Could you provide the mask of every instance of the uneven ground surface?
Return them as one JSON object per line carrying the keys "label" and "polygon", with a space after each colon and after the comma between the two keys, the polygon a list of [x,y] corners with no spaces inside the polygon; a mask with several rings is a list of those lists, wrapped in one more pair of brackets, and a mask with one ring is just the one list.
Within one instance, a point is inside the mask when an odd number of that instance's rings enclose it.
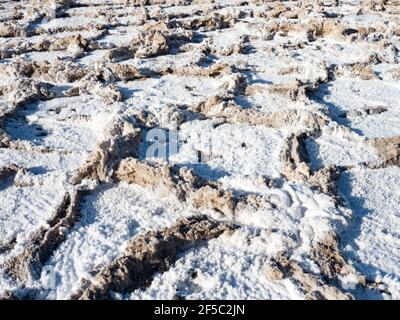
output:
{"label": "uneven ground surface", "polygon": [[[400,2],[396,0],[333,1],[201,0],[55,0],[51,1],[0,1],[0,298],[13,299],[400,299]],[[168,147],[165,157],[150,152],[155,145]]]}

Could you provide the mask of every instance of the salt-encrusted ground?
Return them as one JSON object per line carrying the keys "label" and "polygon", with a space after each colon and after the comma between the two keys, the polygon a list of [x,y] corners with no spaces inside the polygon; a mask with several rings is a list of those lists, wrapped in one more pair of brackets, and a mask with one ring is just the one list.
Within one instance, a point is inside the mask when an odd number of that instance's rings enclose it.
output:
{"label": "salt-encrusted ground", "polygon": [[306,0],[302,1],[234,0],[126,0],[120,1],[50,0],[46,1],[0,1],[0,297],[4,299],[382,299],[400,299],[400,53],[400,2],[396,0]]}

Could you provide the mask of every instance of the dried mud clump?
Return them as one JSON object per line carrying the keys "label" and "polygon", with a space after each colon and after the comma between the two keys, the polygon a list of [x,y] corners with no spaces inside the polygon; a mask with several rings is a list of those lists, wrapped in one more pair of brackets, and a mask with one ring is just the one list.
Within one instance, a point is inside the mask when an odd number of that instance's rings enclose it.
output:
{"label": "dried mud clump", "polygon": [[301,100],[309,103],[308,95],[310,90],[314,90],[318,85],[318,83],[312,84],[296,81],[292,84],[278,85],[271,85],[266,88],[261,86],[253,85],[249,86],[245,77],[239,73],[233,73],[228,76],[226,81],[220,86],[218,94],[211,97],[199,103],[198,105],[191,107],[191,111],[203,114],[208,117],[220,117],[231,123],[241,123],[251,125],[259,125],[271,128],[294,127],[301,126],[311,131],[318,131],[327,124],[329,120],[321,114],[292,109],[288,109],[271,113],[264,113],[254,109],[244,109],[235,102],[235,98],[239,95],[251,95],[255,92],[261,90],[267,90],[274,95],[280,95],[286,97],[290,100]]}
{"label": "dried mud clump", "polygon": [[106,76],[105,74],[101,75],[107,80],[112,81],[127,81],[146,78],[147,76],[142,71],[137,68],[133,66],[128,64],[111,63],[107,65],[107,66],[110,71],[110,75]]}
{"label": "dried mud clump", "polygon": [[237,204],[236,200],[231,192],[221,190],[213,186],[207,185],[193,192],[188,201],[196,208],[203,209],[209,209],[217,211],[225,215],[229,216],[233,215]]}
{"label": "dried mud clump", "polygon": [[[16,79],[11,85],[1,88],[3,94],[8,95],[8,100],[15,105],[19,105],[38,100],[46,100],[64,96],[72,96],[82,94],[89,94],[103,98],[105,102],[110,104],[115,102],[122,101],[123,97],[116,85],[109,82],[119,80],[123,77],[128,78],[128,68],[111,66],[117,74],[121,74],[121,77],[109,76],[105,79],[106,71],[99,72],[94,68],[86,68],[78,66],[76,63],[57,60],[51,63],[45,62],[26,61],[18,58],[13,64],[0,66],[0,73]],[[74,87],[63,91],[58,89],[53,85],[47,82],[69,83],[74,82]],[[133,68],[130,72],[134,72]]]}
{"label": "dried mud clump", "polygon": [[40,82],[33,80],[29,78],[20,78],[5,87],[0,88],[0,92],[7,95],[7,99],[13,106],[17,107],[23,105],[27,103],[32,102],[39,100],[44,100],[53,98],[57,96],[58,94],[53,85],[48,83]]}
{"label": "dried mud clump", "polygon": [[125,60],[133,58],[148,58],[168,53],[170,49],[170,37],[165,35],[163,32],[157,30],[153,30],[148,32],[139,34],[136,38],[132,40],[129,46],[120,47],[115,49],[110,50],[107,58],[109,61],[116,62]]}
{"label": "dried mud clump", "polygon": [[321,37],[339,37],[343,36],[343,33],[345,29],[344,25],[337,21],[331,20],[323,20],[321,21],[314,21],[316,22],[310,24],[310,26],[308,30],[308,34],[310,39],[313,39]]}
{"label": "dried mud clump", "polygon": [[4,291],[6,292],[0,293],[0,301],[5,300],[5,301],[9,300],[7,301],[15,300],[19,300],[17,296],[10,291],[8,290]]}
{"label": "dried mud clump", "polygon": [[25,37],[27,34],[26,30],[19,24],[17,22],[13,21],[8,21],[0,24],[0,37],[8,38],[13,37]]}
{"label": "dried mud clump", "polygon": [[123,96],[121,92],[115,84],[102,83],[102,82],[85,77],[78,82],[75,89],[79,94],[88,94],[101,97],[107,104],[111,104],[117,102],[123,101]]}
{"label": "dried mud clump", "polygon": [[389,166],[400,166],[400,139],[399,135],[394,137],[384,138],[378,138],[371,141],[372,146],[376,148],[380,156],[384,161],[382,165],[380,165],[384,167]]}
{"label": "dried mud clump", "polygon": [[137,157],[140,140],[140,134],[141,130],[137,126],[136,118],[120,118],[115,121],[107,130],[105,134],[105,139],[101,142],[98,145],[83,165],[78,170],[72,179],[72,184],[78,184],[84,179],[92,179],[104,182],[109,181],[115,167],[116,167],[120,160],[130,156]]}
{"label": "dried mud clump", "polygon": [[237,14],[228,13],[224,14],[215,12],[210,15],[203,17],[197,17],[190,19],[183,20],[177,21],[179,20],[174,20],[170,21],[169,26],[174,29],[181,28],[188,30],[201,30],[206,32],[211,31],[229,28],[234,25],[237,20],[238,16]]}
{"label": "dried mud clump", "polygon": [[224,118],[226,122],[235,123],[264,126],[268,128],[297,127],[306,128],[311,131],[317,131],[326,125],[328,120],[322,115],[315,113],[307,112],[300,110],[285,110],[269,113],[263,113],[253,109],[244,109],[235,103],[225,99],[224,97],[218,96],[213,96],[191,109],[195,112],[201,113],[208,117],[217,117]]}
{"label": "dried mud clump", "polygon": [[75,1],[73,0],[48,0],[43,3],[49,8],[49,9],[54,10],[56,17],[60,17],[64,16],[66,12],[71,6],[75,4]]}
{"label": "dried mud clump", "polygon": [[302,133],[298,134],[293,134],[285,140],[285,146],[281,154],[281,159],[283,163],[283,168],[281,174],[288,180],[307,184],[333,196],[336,196],[336,181],[339,176],[339,169],[334,166],[323,168],[317,171],[312,170],[309,164],[309,158],[305,146],[305,140],[309,137],[309,133]]}
{"label": "dried mud clump", "polygon": [[[350,265],[346,261],[340,252],[339,247],[339,240],[337,235],[333,233],[327,233],[325,238],[315,241],[311,251],[311,257],[319,267],[323,276],[325,276],[329,281],[337,280],[340,276],[353,275],[357,275],[356,269]],[[362,276],[358,276],[358,283],[365,285],[365,278]]]}
{"label": "dried mud clump", "polygon": [[0,167],[0,183],[6,180],[12,176],[14,176],[20,171],[24,169],[14,164],[11,164],[11,165]]}
{"label": "dried mud clump", "polygon": [[218,183],[207,181],[197,176],[191,169],[160,164],[152,164],[133,158],[128,158],[121,161],[113,176],[115,181],[123,181],[136,184],[154,191],[158,196],[162,197],[174,195],[179,200],[195,208],[202,210],[213,210],[225,216],[233,217],[238,210],[240,211],[253,208],[258,207],[262,204],[267,205],[269,201],[268,197],[259,196],[252,194],[245,196],[235,196],[232,192],[222,189]]}
{"label": "dried mud clump", "polygon": [[159,231],[152,231],[134,238],[128,245],[124,253],[108,266],[103,269],[91,280],[84,283],[84,288],[72,297],[74,299],[112,299],[111,292],[123,293],[127,293],[150,284],[155,273],[167,271],[179,257],[179,254],[194,246],[198,245],[203,241],[215,238],[226,232],[232,232],[235,228],[234,226],[212,220],[203,215],[181,220],[175,226]]}
{"label": "dried mud clump", "polygon": [[280,255],[265,264],[264,270],[269,280],[274,281],[280,281],[284,279],[289,279],[297,285],[298,285],[301,290],[304,294],[306,299],[313,300],[349,300],[353,298],[352,296],[341,291],[333,285],[329,285],[321,279],[311,273],[305,271],[297,261],[291,260],[284,255]]}
{"label": "dried mud clump", "polygon": [[203,180],[195,175],[191,169],[172,167],[165,165],[152,164],[133,158],[128,158],[121,161],[114,175],[115,181],[123,181],[136,184],[153,190],[161,197],[166,196],[173,195],[181,201],[186,202],[196,208],[214,210],[228,216],[233,216],[237,202],[232,193],[222,190],[216,185]]}
{"label": "dried mud clump", "polygon": [[0,244],[0,254],[3,254],[11,251],[15,246],[16,242],[16,238],[14,238],[8,241],[4,241],[1,243]]}
{"label": "dried mud clump", "polygon": [[162,195],[175,194],[179,199],[184,200],[186,195],[187,187],[186,183],[179,178],[179,172],[174,172],[168,165],[153,165],[134,158],[126,158],[120,162],[116,171],[115,170],[114,178],[118,181],[124,181],[136,184],[143,187],[152,189]]}
{"label": "dried mud clump", "polygon": [[73,35],[61,38],[59,38],[52,42],[48,49],[50,51],[55,51],[66,50],[72,53],[74,53],[78,57],[87,51],[91,42],[91,40],[84,37],[80,34],[76,34],[78,35]]}
{"label": "dried mud clump", "polygon": [[400,80],[400,68],[395,68],[397,69],[394,69],[391,73],[394,80]]}
{"label": "dried mud clump", "polygon": [[26,281],[30,279],[38,279],[43,265],[48,259],[57,247],[65,240],[67,233],[75,224],[79,217],[79,211],[78,207],[80,198],[83,193],[82,189],[71,193],[67,193],[46,227],[42,227],[33,234],[24,247],[23,251],[5,262],[2,266],[8,276],[19,281]]}
{"label": "dried mud clump", "polygon": [[271,94],[273,94],[283,96],[295,101],[302,99],[302,98],[307,96],[306,92],[307,88],[304,84],[297,80],[292,83],[288,84],[275,84],[271,85],[268,89]]}
{"label": "dried mud clump", "polygon": [[328,167],[323,168],[313,173],[313,174],[309,179],[309,183],[313,186],[317,187],[319,189],[323,192],[329,194],[337,201],[337,187],[336,182],[340,175],[340,169],[333,165]]}
{"label": "dried mud clump", "polygon": [[[11,58],[15,56],[33,52],[50,52],[65,51],[69,54],[69,59],[73,60],[84,56],[89,51],[97,49],[100,49],[96,40],[104,36],[108,32],[105,30],[98,31],[92,36],[82,36],[80,33],[61,37],[52,36],[50,35],[44,36],[37,41],[31,42],[28,37],[27,40],[21,40],[20,42],[5,44],[0,50],[0,55],[3,59],[7,58]],[[69,30],[61,30],[65,32]]]}
{"label": "dried mud clump", "polygon": [[14,78],[18,78],[23,77],[32,78],[38,81],[50,82],[67,83],[74,82],[84,77],[88,71],[87,69],[79,66],[75,63],[71,61],[56,60],[52,62],[44,61],[31,61],[18,58],[9,64],[0,65],[0,74],[6,75],[7,77]]}
{"label": "dried mud clump", "polygon": [[281,157],[284,164],[284,168],[282,174],[290,180],[295,180],[306,181],[311,175],[311,170],[308,164],[308,155],[304,145],[305,141],[308,137],[308,133],[303,133],[299,134],[294,134],[287,138],[285,142],[286,147],[284,149],[281,154]]}
{"label": "dried mud clump", "polygon": [[228,75],[232,73],[232,69],[229,64],[221,63],[216,63],[207,67],[201,67],[197,65],[192,66],[188,67],[178,68],[166,70],[163,72],[166,74],[171,73],[175,75],[190,76],[208,77],[215,78],[225,75]]}
{"label": "dried mud clump", "polygon": [[359,65],[356,65],[352,67],[352,73],[356,76],[360,78],[362,80],[371,80],[376,79],[378,78],[376,74],[374,72],[371,67]]}
{"label": "dried mud clump", "polygon": [[394,5],[396,0],[392,1],[386,0],[363,0],[361,1],[360,2],[360,7],[364,9],[363,10],[367,11],[380,12],[385,11],[387,7],[387,5],[391,4]]}

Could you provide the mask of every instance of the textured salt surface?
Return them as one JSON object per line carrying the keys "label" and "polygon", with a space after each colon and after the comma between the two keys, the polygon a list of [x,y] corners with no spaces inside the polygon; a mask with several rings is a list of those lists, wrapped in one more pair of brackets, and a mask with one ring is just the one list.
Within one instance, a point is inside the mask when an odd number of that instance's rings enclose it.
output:
{"label": "textured salt surface", "polygon": [[[98,298],[135,299],[400,299],[399,185],[400,146],[400,50],[399,7],[396,1],[225,1],[86,1],[39,1],[2,2],[0,14],[0,298],[31,299],[93,299]],[[157,142],[169,159],[150,152]]]}

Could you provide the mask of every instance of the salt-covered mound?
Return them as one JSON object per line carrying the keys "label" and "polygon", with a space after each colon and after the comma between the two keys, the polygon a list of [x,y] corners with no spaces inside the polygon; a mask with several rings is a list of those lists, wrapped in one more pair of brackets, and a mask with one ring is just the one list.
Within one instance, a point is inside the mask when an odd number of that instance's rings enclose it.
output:
{"label": "salt-covered mound", "polygon": [[367,0],[363,1],[171,0],[52,0],[36,1],[2,1],[0,10],[0,299],[400,299],[400,247],[398,195],[400,152],[400,7],[397,1]]}

